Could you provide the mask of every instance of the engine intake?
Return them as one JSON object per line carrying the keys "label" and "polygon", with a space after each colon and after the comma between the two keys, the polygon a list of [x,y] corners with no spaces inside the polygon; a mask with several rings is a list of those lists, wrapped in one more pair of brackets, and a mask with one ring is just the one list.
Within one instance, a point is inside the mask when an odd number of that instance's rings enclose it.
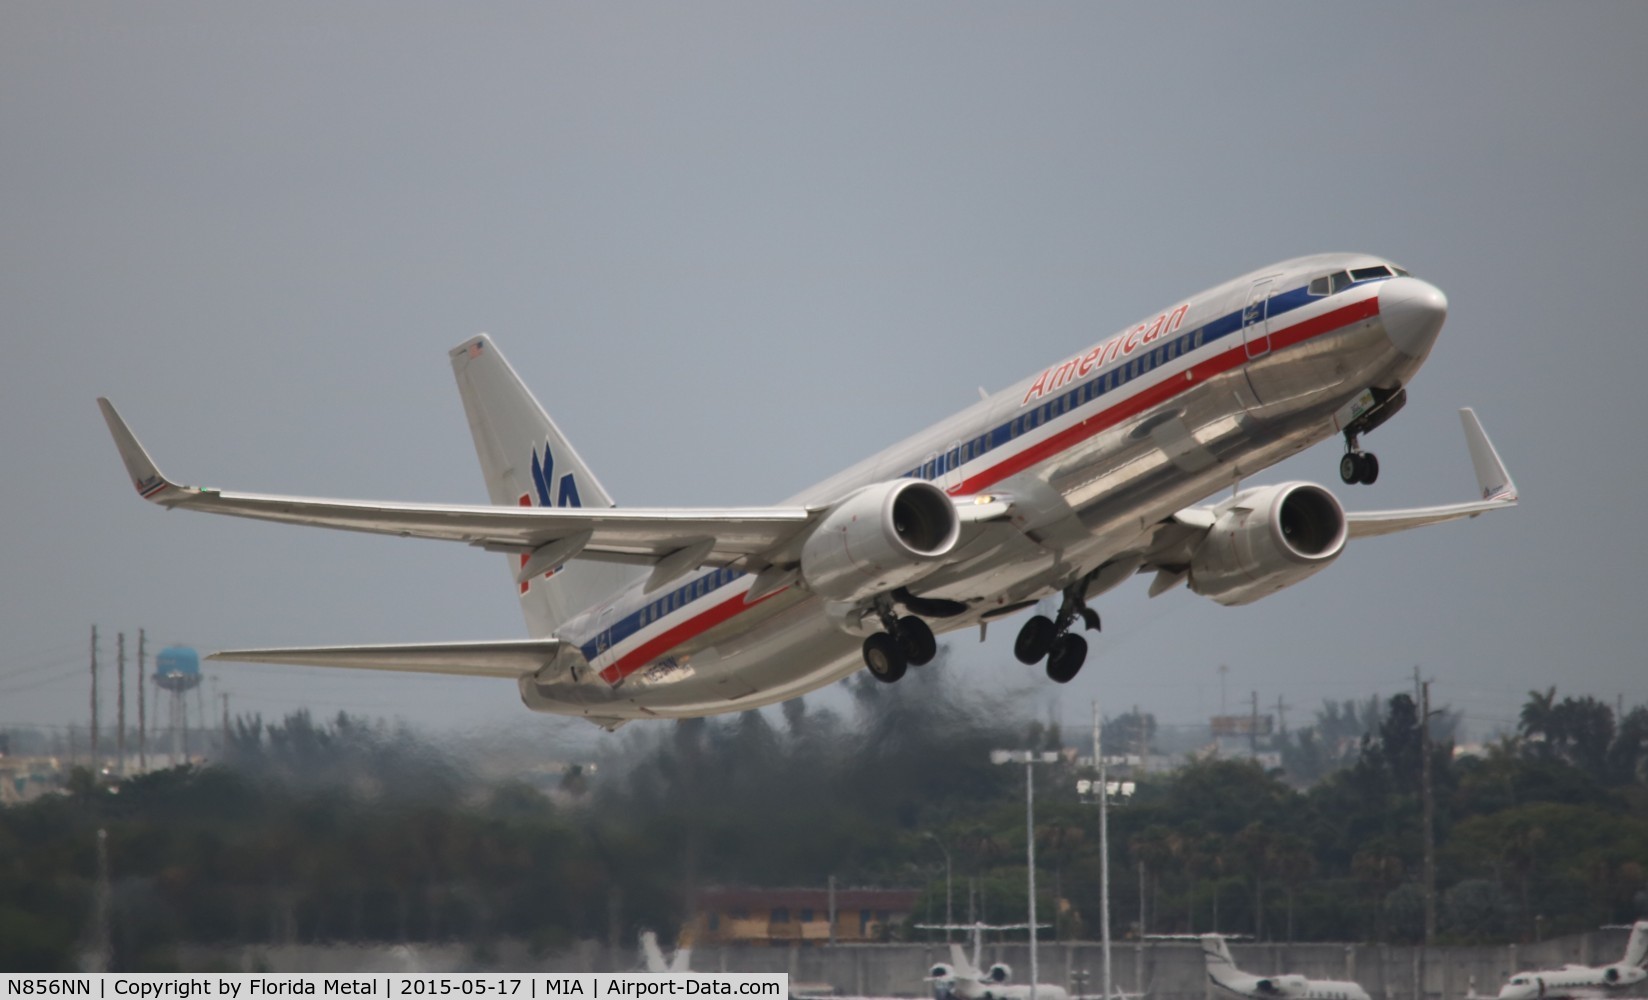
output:
{"label": "engine intake", "polygon": [[951,499],[942,490],[925,480],[903,479],[868,486],[848,496],[829,512],[803,545],[800,574],[808,587],[823,597],[841,601],[856,600],[893,590],[929,573],[955,546],[960,534],[960,522]]}
{"label": "engine intake", "polygon": [[1334,494],[1314,484],[1299,482],[1250,489],[1229,502],[1191,558],[1189,589],[1230,607],[1250,603],[1301,581],[1330,565],[1343,549],[1347,535],[1344,513]]}

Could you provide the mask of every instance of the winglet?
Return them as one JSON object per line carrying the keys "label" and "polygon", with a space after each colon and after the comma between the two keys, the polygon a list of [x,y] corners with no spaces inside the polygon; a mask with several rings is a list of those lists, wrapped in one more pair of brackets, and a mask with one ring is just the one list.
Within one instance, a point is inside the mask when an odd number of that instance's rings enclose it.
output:
{"label": "winglet", "polygon": [[184,492],[183,488],[166,479],[147,452],[107,398],[99,397],[97,401],[135,489],[142,498],[168,506],[176,493]]}
{"label": "winglet", "polygon": [[1466,407],[1459,411],[1467,441],[1467,445],[1483,501],[1499,500],[1515,502],[1518,498],[1517,488],[1483,428],[1473,409]]}

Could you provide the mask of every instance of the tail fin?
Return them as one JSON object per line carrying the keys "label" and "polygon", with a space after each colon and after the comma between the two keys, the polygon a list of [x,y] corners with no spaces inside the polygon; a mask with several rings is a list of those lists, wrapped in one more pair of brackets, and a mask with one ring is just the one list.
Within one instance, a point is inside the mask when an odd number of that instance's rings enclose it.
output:
{"label": "tail fin", "polygon": [[1620,964],[1628,968],[1643,967],[1648,960],[1648,920],[1639,920],[1632,925],[1631,932],[1627,945],[1625,955]]}
{"label": "tail fin", "polygon": [[[615,503],[487,335],[483,334],[470,339],[448,352],[492,504],[499,505],[611,508]],[[517,585],[524,615],[533,637],[549,637],[565,619],[622,588],[634,575],[633,569],[609,564],[577,561]],[[527,557],[523,554],[510,556],[511,579]]]}
{"label": "tail fin", "polygon": [[651,930],[640,932],[639,939],[646,971],[652,973],[664,973],[673,971],[665,960],[657,941],[656,936]]}
{"label": "tail fin", "polygon": [[1222,935],[1212,934],[1201,935],[1201,945],[1208,972],[1215,977],[1237,971],[1226,941]]}

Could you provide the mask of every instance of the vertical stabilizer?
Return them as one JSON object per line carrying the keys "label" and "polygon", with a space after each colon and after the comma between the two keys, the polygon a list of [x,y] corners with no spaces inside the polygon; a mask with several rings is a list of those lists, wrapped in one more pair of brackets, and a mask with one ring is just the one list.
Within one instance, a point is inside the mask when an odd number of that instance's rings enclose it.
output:
{"label": "vertical stabilizer", "polygon": [[1621,963],[1624,967],[1643,967],[1648,961],[1648,920],[1639,920],[1632,925],[1631,932],[1627,945],[1625,955]]}
{"label": "vertical stabilizer", "polygon": [[645,969],[648,973],[664,973],[672,971],[669,965],[665,960],[657,941],[656,936],[653,931],[647,930],[640,933],[639,938]]}
{"label": "vertical stabilizer", "polygon": [[1201,945],[1208,972],[1216,981],[1237,971],[1226,941],[1222,935],[1208,934],[1200,936]]}
{"label": "vertical stabilizer", "polygon": [[[471,337],[449,354],[491,502],[496,505],[610,508],[616,504],[488,336]],[[529,631],[535,637],[549,637],[566,619],[615,593],[633,577],[633,571],[621,566],[577,560],[516,584]],[[525,563],[525,553],[510,556],[511,580]]]}

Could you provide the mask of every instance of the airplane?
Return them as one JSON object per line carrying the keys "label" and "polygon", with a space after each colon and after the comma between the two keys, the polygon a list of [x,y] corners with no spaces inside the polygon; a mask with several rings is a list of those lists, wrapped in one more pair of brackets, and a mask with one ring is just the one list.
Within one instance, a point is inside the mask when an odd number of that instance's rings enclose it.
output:
{"label": "airplane", "polygon": [[[1384,259],[1363,254],[1323,254],[1280,262],[1183,299],[774,506],[722,508],[619,507],[487,335],[472,336],[449,354],[492,504],[389,503],[241,493],[179,484],[165,477],[107,398],[98,400],[136,492],[163,507],[383,534],[457,541],[508,556],[529,639],[224,650],[211,659],[486,676],[514,680],[528,709],[587,719],[610,730],[633,719],[690,717],[745,710],[803,695],[864,667],[889,684],[935,657],[937,634],[987,625],[1056,596],[1056,612],[1029,616],[1016,633],[1013,655],[1062,684],[1076,677],[1088,654],[1083,632],[1102,626],[1089,602],[1134,575],[1152,573],[1151,597],[1180,585],[1229,607],[1251,603],[1326,569],[1351,540],[1514,507],[1517,489],[1471,409],[1460,410],[1480,499],[1434,507],[1346,513],[1332,491],[1310,482],[1241,485],[1269,466],[1329,437],[1344,439],[1339,475],[1346,484],[1373,483],[1380,465],[1360,440],[1400,410],[1445,321],[1448,300],[1440,289]],[[1197,505],[1230,486],[1233,495]]]}
{"label": "airplane", "polygon": [[1200,935],[1200,942],[1210,981],[1225,992],[1252,1000],[1271,1000],[1277,998],[1304,1000],[1370,1000],[1369,993],[1356,982],[1313,979],[1294,974],[1275,975],[1263,977],[1240,971],[1235,965],[1224,936],[1216,934]]}
{"label": "airplane", "polygon": [[[994,963],[986,970],[980,968],[983,932],[987,930],[1020,930],[1029,928],[1029,924],[990,925],[980,922],[968,924],[917,924],[917,929],[934,930],[963,930],[969,932],[972,940],[972,953],[970,958],[960,943],[950,943],[952,962],[934,964],[925,980],[932,985],[934,1000],[1030,1000],[1032,993],[1030,984],[1011,984],[1012,968],[1005,963]],[[1080,996],[1073,996],[1064,988],[1054,984],[1036,983],[1034,993],[1036,1000],[1095,1000]]]}
{"label": "airplane", "polygon": [[690,973],[691,946],[678,946],[669,960],[665,960],[654,931],[644,930],[638,935],[646,972],[653,973]]}
{"label": "airplane", "polygon": [[1639,920],[1630,926],[1631,931],[1624,954],[1618,962],[1606,966],[1596,967],[1568,964],[1559,970],[1543,970],[1519,973],[1511,977],[1498,993],[1498,1000],[1531,1000],[1551,998],[1598,998],[1618,996],[1648,979],[1648,920]]}

